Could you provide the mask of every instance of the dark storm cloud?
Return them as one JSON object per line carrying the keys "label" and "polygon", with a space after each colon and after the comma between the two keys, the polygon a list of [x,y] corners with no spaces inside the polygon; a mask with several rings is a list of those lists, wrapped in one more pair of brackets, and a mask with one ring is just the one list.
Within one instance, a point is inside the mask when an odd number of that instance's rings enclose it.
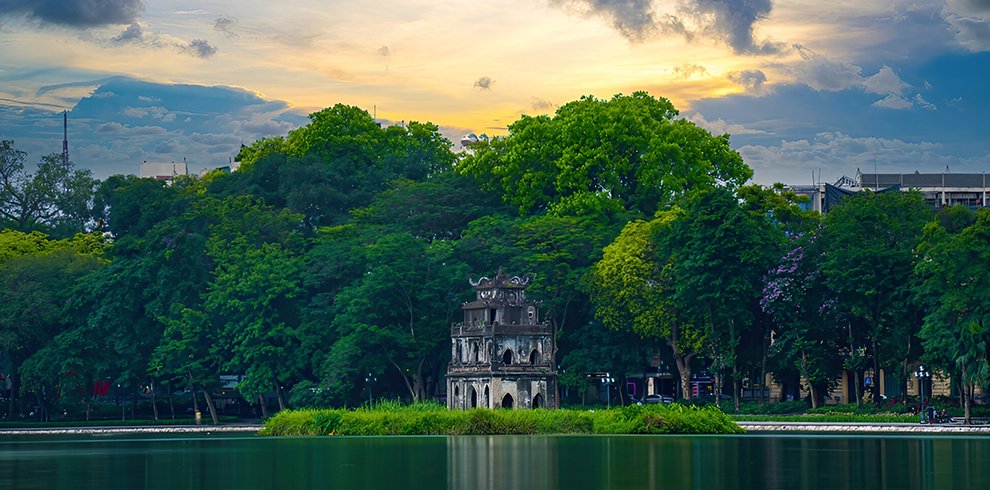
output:
{"label": "dark storm cloud", "polygon": [[[781,51],[783,44],[755,40],[753,32],[754,24],[768,15],[772,8],[772,0],[682,0],[678,6],[678,15],[657,15],[653,8],[653,0],[553,0],[557,4],[578,6],[590,13],[610,20],[616,31],[632,42],[644,41],[659,33],[678,34],[692,41],[699,35],[707,35],[725,42],[737,53],[754,54],[774,54]],[[684,21],[687,17],[702,27],[697,31],[690,30]],[[989,0],[969,0],[983,2]]]}
{"label": "dark storm cloud", "polygon": [[482,90],[490,90],[493,84],[494,84],[494,80],[487,76],[482,76],[474,82],[474,86]]}
{"label": "dark storm cloud", "polygon": [[57,24],[83,28],[117,24],[126,24],[133,23],[145,9],[142,0],[0,0],[0,14],[8,14],[23,15],[44,23]]}
{"label": "dark storm cloud", "polygon": [[657,28],[658,22],[654,15],[651,0],[577,0],[577,3],[582,4],[589,10],[594,13],[610,20],[613,26],[618,32],[631,41],[641,41],[653,34]]}
{"label": "dark storm cloud", "polygon": [[736,53],[759,54],[773,54],[778,52],[783,48],[780,44],[763,41],[758,42],[754,39],[753,32],[754,24],[768,15],[772,8],[772,0],[694,0],[684,7],[692,14],[700,19],[710,19],[707,29],[714,35],[724,40]]}

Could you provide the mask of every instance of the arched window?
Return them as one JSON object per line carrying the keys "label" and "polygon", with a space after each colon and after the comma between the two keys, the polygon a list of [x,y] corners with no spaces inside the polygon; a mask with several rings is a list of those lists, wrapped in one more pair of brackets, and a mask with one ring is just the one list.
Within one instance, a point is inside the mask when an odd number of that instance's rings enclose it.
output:
{"label": "arched window", "polygon": [[532,408],[536,409],[537,408],[543,408],[545,404],[543,400],[542,394],[538,393],[533,399],[532,404]]}
{"label": "arched window", "polygon": [[504,408],[509,408],[509,409],[513,408],[514,401],[512,396],[510,395],[512,394],[506,394],[503,398],[501,403],[501,407]]}
{"label": "arched window", "polygon": [[502,356],[502,360],[503,364],[507,365],[511,365],[513,360],[513,354],[511,350],[512,349],[506,349],[503,354]]}
{"label": "arched window", "polygon": [[477,406],[477,393],[473,385],[470,389],[469,409],[470,408],[476,408]]}
{"label": "arched window", "polygon": [[483,406],[487,408],[491,408],[489,398],[490,398],[489,393],[489,388],[486,384],[484,391]]}
{"label": "arched window", "polygon": [[540,357],[538,350],[534,349],[533,349],[529,357],[529,360],[530,364],[535,365],[539,363]]}
{"label": "arched window", "polygon": [[476,362],[480,362],[479,355],[479,346],[477,342],[476,342],[474,343],[473,344],[473,362],[478,363]]}

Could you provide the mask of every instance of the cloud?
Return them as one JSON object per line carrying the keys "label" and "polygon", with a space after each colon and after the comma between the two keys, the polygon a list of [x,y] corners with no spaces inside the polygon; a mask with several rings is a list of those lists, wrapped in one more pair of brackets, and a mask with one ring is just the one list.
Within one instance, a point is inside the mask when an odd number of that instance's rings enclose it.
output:
{"label": "cloud", "polygon": [[764,89],[767,78],[763,71],[757,70],[743,70],[745,71],[731,72],[728,74],[728,78],[732,81],[746,88],[747,92],[758,93],[762,93]]}
{"label": "cloud", "polygon": [[135,22],[144,10],[144,4],[142,0],[1,0],[0,5],[0,14],[24,15],[43,23],[56,24],[81,28],[86,28],[110,25],[129,24]]}
{"label": "cloud", "polygon": [[678,79],[683,80],[689,79],[696,76],[699,77],[709,74],[706,68],[702,66],[690,63],[686,63],[681,65],[677,66],[672,69],[673,76]]}
{"label": "cloud", "polygon": [[224,33],[228,37],[238,37],[238,34],[231,29],[237,23],[237,19],[235,18],[225,16],[221,16],[216,18],[214,24],[214,30],[220,32]]}
{"label": "cloud", "polygon": [[899,110],[903,109],[907,109],[913,106],[914,103],[897,94],[891,93],[884,98],[873,103],[872,106],[882,108]]}
{"label": "cloud", "polygon": [[660,24],[655,16],[651,0],[551,0],[551,4],[566,8],[574,8],[585,15],[600,17],[611,23],[612,27],[620,34],[631,42],[639,42],[645,40],[655,34]]}
{"label": "cloud", "polygon": [[688,120],[696,125],[705,129],[715,135],[729,134],[732,135],[763,135],[770,134],[766,131],[746,127],[740,124],[730,124],[720,118],[712,121],[707,120],[701,113],[694,113]]}
{"label": "cloud", "polygon": [[89,35],[88,39],[108,47],[114,47],[126,45],[134,45],[155,48],[164,48],[171,47],[181,53],[201,58],[207,58],[216,54],[217,49],[207,41],[202,39],[194,39],[190,41],[186,41],[167,36],[147,32],[140,23],[132,23],[124,31],[108,40],[103,41]]}
{"label": "cloud", "polygon": [[547,112],[552,110],[552,109],[557,106],[548,100],[536,97],[533,97],[530,106],[534,111]]}
{"label": "cloud", "polygon": [[180,52],[201,58],[208,58],[216,54],[217,50],[216,47],[212,46],[208,41],[201,39],[194,39],[183,45],[178,45]]}
{"label": "cloud", "polygon": [[766,18],[772,8],[772,0],[694,0],[684,4],[683,9],[691,15],[703,28],[705,32],[723,40],[738,54],[775,54],[783,50],[783,44],[771,42],[766,40],[758,41],[754,38],[754,24],[758,21]]}
{"label": "cloud", "polygon": [[990,50],[990,0],[948,0],[941,12],[941,16],[949,25],[958,43],[970,51],[977,52]]}
{"label": "cloud", "polygon": [[473,86],[478,88],[481,90],[490,90],[493,84],[494,84],[494,80],[487,76],[482,76],[475,81]]}
{"label": "cloud", "polygon": [[915,95],[913,100],[916,105],[925,109],[932,110],[937,110],[936,106],[928,101],[919,93]]}
{"label": "cloud", "polygon": [[631,42],[641,42],[649,39],[660,33],[679,34],[692,41],[702,34],[724,41],[736,54],[775,54],[781,51],[785,45],[764,40],[756,41],[753,30],[755,23],[767,17],[772,9],[772,0],[683,0],[678,4],[677,15],[667,14],[658,15],[654,9],[652,0],[551,0],[552,4],[576,7],[587,15],[599,16],[611,22],[613,28]]}
{"label": "cloud", "polygon": [[905,82],[895,73],[893,69],[885,64],[876,74],[863,80],[864,90],[869,93],[878,94],[894,94],[901,95],[907,88],[911,88],[911,85]]}
{"label": "cloud", "polygon": [[391,52],[389,47],[386,45],[381,46],[376,52],[376,54],[381,56],[386,57],[390,56]]}
{"label": "cloud", "polygon": [[157,126],[136,126],[138,127],[129,126],[116,122],[106,122],[98,125],[94,130],[98,133],[109,133],[121,136],[151,136],[168,134],[167,129]]}
{"label": "cloud", "polygon": [[142,27],[137,23],[132,23],[122,32],[110,40],[110,43],[117,45],[141,43],[145,41],[145,33]]}
{"label": "cloud", "polygon": [[794,47],[802,58],[801,62],[784,68],[799,82],[803,83],[818,91],[838,91],[860,86],[863,80],[861,73],[861,67],[855,65],[833,61],[799,44],[795,44]]}
{"label": "cloud", "polygon": [[982,172],[990,155],[983,154],[966,157],[948,153],[943,145],[927,141],[910,142],[895,138],[857,137],[840,132],[822,132],[812,138],[782,141],[774,146],[746,145],[737,150],[754,170],[758,180],[765,183],[774,181],[797,182],[807,178],[808,171],[821,168],[836,178],[843,174],[853,176],[857,169],[874,169],[875,161],[881,172],[939,171],[950,164],[954,171],[975,171]]}

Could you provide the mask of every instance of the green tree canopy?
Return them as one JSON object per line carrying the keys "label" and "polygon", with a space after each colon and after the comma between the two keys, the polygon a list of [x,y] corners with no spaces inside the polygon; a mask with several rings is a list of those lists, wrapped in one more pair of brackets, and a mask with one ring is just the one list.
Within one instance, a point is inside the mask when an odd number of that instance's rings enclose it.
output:
{"label": "green tree canopy", "polygon": [[509,136],[477,144],[472,155],[467,156],[457,167],[457,171],[476,178],[486,190],[498,192],[522,214],[533,214],[548,210],[561,214],[574,214],[589,210],[633,210],[649,217],[660,207],[687,193],[721,185],[733,188],[742,184],[752,176],[752,171],[729,146],[728,135],[716,136],[686,120],[675,118],[679,114],[667,99],[653,97],[645,92],[636,92],[629,96],[618,95],[607,101],[588,96],[561,106],[554,116],[524,116],[508,126]]}

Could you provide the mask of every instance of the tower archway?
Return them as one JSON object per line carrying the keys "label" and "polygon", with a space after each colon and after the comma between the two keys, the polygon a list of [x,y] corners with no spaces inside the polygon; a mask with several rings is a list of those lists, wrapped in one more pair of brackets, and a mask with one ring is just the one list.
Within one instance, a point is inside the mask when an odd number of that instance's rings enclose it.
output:
{"label": "tower archway", "polygon": [[511,394],[506,394],[503,398],[501,404],[501,408],[509,408],[509,409],[513,408],[514,404],[514,400]]}
{"label": "tower archway", "polygon": [[532,404],[532,408],[536,409],[537,408],[544,408],[545,404],[542,394],[538,393],[533,399]]}

